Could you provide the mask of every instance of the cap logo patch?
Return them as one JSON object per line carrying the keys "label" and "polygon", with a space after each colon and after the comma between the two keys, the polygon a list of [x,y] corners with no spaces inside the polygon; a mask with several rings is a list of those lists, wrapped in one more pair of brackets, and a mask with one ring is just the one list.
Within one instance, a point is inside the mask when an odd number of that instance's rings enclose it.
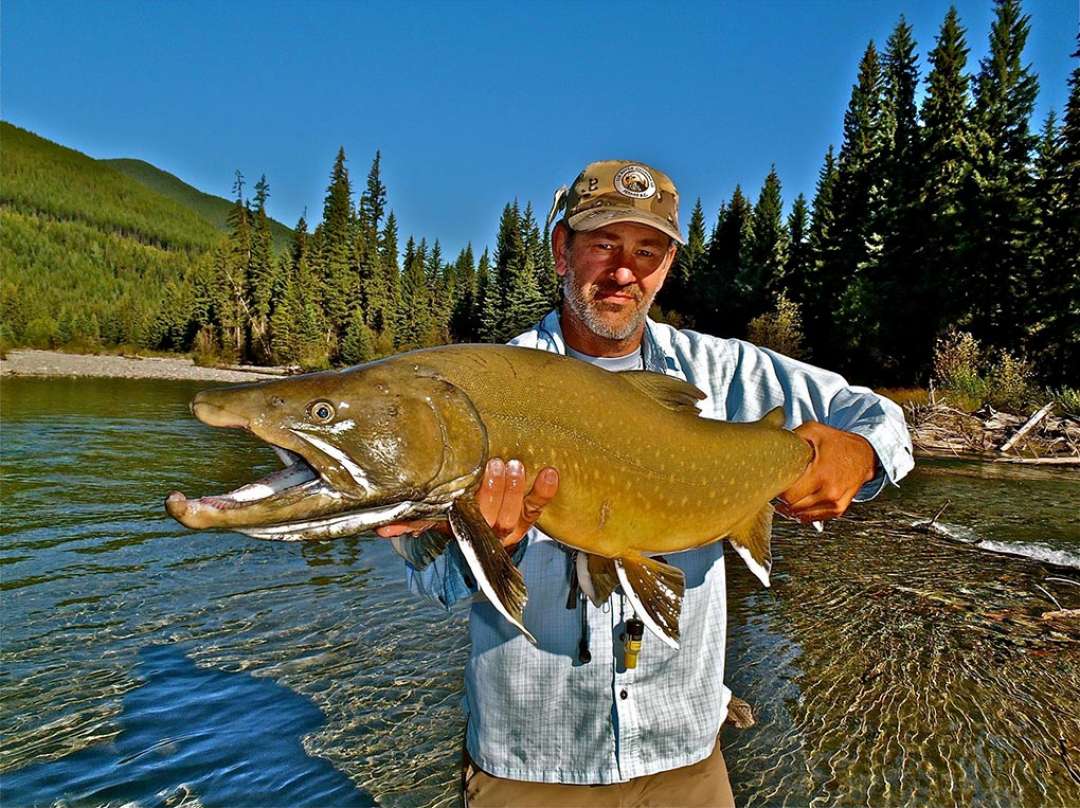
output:
{"label": "cap logo patch", "polygon": [[622,195],[634,198],[641,199],[652,197],[656,192],[656,184],[650,172],[642,166],[634,164],[623,166],[614,176],[614,187]]}

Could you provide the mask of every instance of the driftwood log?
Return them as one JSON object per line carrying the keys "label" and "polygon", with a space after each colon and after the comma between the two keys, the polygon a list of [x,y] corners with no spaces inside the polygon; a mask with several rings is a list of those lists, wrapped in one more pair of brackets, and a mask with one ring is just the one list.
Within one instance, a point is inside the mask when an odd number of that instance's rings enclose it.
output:
{"label": "driftwood log", "polygon": [[1080,466],[1080,419],[1067,415],[1052,415],[1052,403],[1043,407],[1029,417],[994,411],[988,407],[976,413],[967,413],[942,403],[924,405],[910,404],[905,406],[913,444],[917,454],[930,457],[963,458],[1038,465]]}

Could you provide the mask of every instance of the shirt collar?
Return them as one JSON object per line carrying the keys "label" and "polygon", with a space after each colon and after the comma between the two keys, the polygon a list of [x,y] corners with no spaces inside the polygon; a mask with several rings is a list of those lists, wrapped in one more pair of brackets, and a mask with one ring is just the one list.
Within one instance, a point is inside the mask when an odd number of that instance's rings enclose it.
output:
{"label": "shirt collar", "polygon": [[[675,356],[664,352],[659,343],[655,334],[658,324],[647,317],[645,332],[643,336],[643,365],[646,370],[666,374],[674,371],[677,375],[679,368]],[[552,309],[538,325],[538,347],[565,355],[567,351],[562,331],[558,309]]]}

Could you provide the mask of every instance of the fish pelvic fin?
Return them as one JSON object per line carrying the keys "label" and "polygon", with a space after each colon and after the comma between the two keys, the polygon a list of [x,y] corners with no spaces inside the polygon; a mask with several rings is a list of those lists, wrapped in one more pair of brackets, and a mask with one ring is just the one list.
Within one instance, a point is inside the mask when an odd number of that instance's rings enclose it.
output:
{"label": "fish pelvic fin", "polygon": [[496,609],[523,633],[530,642],[537,645],[536,638],[524,627],[523,612],[528,597],[523,577],[481,513],[479,507],[472,498],[462,497],[455,500],[449,512],[449,521],[459,547],[480,589]]}
{"label": "fish pelvic fin", "polygon": [[627,381],[661,405],[673,411],[687,413],[696,416],[700,414],[696,406],[697,402],[706,398],[706,394],[691,383],[674,377],[650,371],[627,371],[619,374],[620,378]]}
{"label": "fish pelvic fin", "polygon": [[620,581],[613,560],[580,551],[577,555],[576,568],[580,590],[586,594],[594,605],[599,607],[609,599],[611,594]]}
{"label": "fish pelvic fin", "polygon": [[679,622],[685,586],[685,574],[677,567],[637,554],[613,560],[614,565],[625,594],[642,622],[667,645],[675,650],[679,648]]}
{"label": "fish pelvic fin", "polygon": [[733,529],[728,538],[737,552],[743,559],[749,568],[765,587],[770,587],[769,577],[772,563],[771,544],[771,532],[774,509],[768,502],[764,507]]}
{"label": "fish pelvic fin", "polygon": [[393,549],[416,570],[423,570],[437,557],[443,553],[450,540],[449,536],[439,531],[429,530],[416,536],[404,535],[397,536],[390,539]]}

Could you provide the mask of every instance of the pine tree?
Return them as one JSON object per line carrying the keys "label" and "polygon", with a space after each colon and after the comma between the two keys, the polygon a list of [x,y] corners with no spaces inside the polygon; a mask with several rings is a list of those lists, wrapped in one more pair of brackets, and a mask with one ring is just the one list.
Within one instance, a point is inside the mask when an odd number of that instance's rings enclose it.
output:
{"label": "pine tree", "polygon": [[[1040,366],[1050,384],[1075,386],[1080,376],[1080,63],[1070,72],[1069,95],[1061,128],[1055,132],[1052,116],[1044,128],[1036,163],[1038,244],[1033,291],[1035,316],[1031,341],[1032,354],[1040,357]],[[1080,58],[1080,34],[1079,36],[1073,58]]]}
{"label": "pine tree", "polygon": [[538,296],[538,291],[533,282],[532,289],[514,291],[517,306],[511,311],[510,295],[517,279],[522,275],[525,262],[525,247],[521,224],[521,214],[516,201],[505,206],[500,220],[496,243],[495,259],[484,303],[481,334],[482,340],[490,342],[505,342],[519,331],[517,321],[525,316],[523,309],[527,307],[529,298]]}
{"label": "pine tree", "polygon": [[804,195],[800,193],[795,199],[787,223],[789,242],[789,249],[784,271],[783,289],[790,300],[803,308],[806,302],[812,257],[809,235],[810,226],[809,209]]}
{"label": "pine tree", "polygon": [[435,345],[449,343],[449,323],[457,292],[456,281],[451,268],[443,262],[440,241],[436,239],[428,256],[425,270],[431,315],[427,333],[423,337],[423,345]]}
{"label": "pine tree", "polygon": [[359,219],[362,228],[368,236],[370,240],[374,241],[381,226],[387,203],[387,189],[381,178],[381,153],[377,150],[368,175],[365,191],[361,196],[359,208]]}
{"label": "pine tree", "polygon": [[550,228],[546,223],[541,235],[539,254],[537,260],[537,283],[540,295],[544,302],[544,308],[549,309],[559,304],[559,279],[555,269],[554,257],[552,253]]}
{"label": "pine tree", "polygon": [[479,341],[489,341],[486,324],[494,320],[496,315],[493,311],[492,294],[495,287],[491,276],[492,272],[488,250],[485,248],[477,264],[477,284],[476,305],[472,321],[469,327],[471,336]]}
{"label": "pine tree", "polygon": [[738,280],[738,284],[745,299],[746,315],[748,320],[772,309],[777,293],[781,290],[788,251],[788,234],[784,226],[782,210],[781,182],[773,165],[764,183],[751,217],[752,240],[749,246],[749,260]]}
{"label": "pine tree", "polygon": [[391,211],[386,219],[386,223],[379,237],[378,256],[381,275],[380,288],[382,292],[382,298],[370,313],[370,324],[377,335],[377,342],[381,354],[383,345],[394,345],[394,333],[400,302],[399,298],[400,286],[400,269],[398,263],[398,233],[395,213]]}
{"label": "pine tree", "polygon": [[459,254],[454,264],[457,292],[449,327],[451,339],[457,342],[472,342],[477,338],[472,329],[477,315],[477,304],[478,288],[477,275],[471,242]]}
{"label": "pine tree", "polygon": [[432,316],[426,269],[427,261],[427,244],[423,239],[418,246],[411,236],[407,243],[401,280],[398,322],[396,332],[396,344],[399,349],[406,350],[422,347],[431,331],[432,323]]}
{"label": "pine tree", "polygon": [[746,294],[739,282],[750,262],[750,250],[753,242],[752,207],[737,184],[730,203],[722,206],[708,243],[700,292],[701,306],[695,317],[696,326],[707,332],[727,336],[743,337],[750,318]]}
{"label": "pine tree", "polygon": [[826,264],[820,277],[823,304],[832,308],[831,326],[819,337],[827,365],[844,369],[867,369],[880,359],[866,350],[877,344],[873,289],[882,250],[880,218],[884,180],[882,173],[883,125],[882,73],[875,44],[871,41],[864,52],[844,120],[844,141],[839,154],[836,191],[833,200],[837,242],[834,263]]}
{"label": "pine tree", "polygon": [[320,259],[319,268],[326,287],[325,310],[330,326],[340,340],[347,326],[352,309],[361,304],[359,280],[355,257],[355,221],[351,198],[352,194],[343,146],[339,151],[335,161],[325,199],[320,235]]}
{"label": "pine tree", "polygon": [[966,229],[964,213],[966,190],[972,183],[974,152],[973,135],[970,121],[969,76],[966,72],[968,49],[955,7],[951,8],[944,19],[929,59],[931,66],[921,110],[923,125],[916,164],[919,188],[915,191],[914,229],[919,235],[921,244],[917,259],[918,275],[908,292],[921,309],[907,337],[910,350],[909,359],[905,364],[912,381],[922,382],[929,377],[929,363],[935,341],[948,326],[964,323],[969,306],[965,301],[970,293],[967,260],[971,238]]}
{"label": "pine tree", "polygon": [[990,53],[982,60],[975,85],[973,117],[976,149],[973,194],[968,204],[967,229],[974,242],[968,259],[969,273],[970,329],[976,337],[991,344],[1014,347],[1025,343],[1031,269],[1028,259],[1033,226],[1030,202],[1033,192],[1029,163],[1035,140],[1028,128],[1038,88],[1037,78],[1028,66],[1023,66],[1023,52],[1029,31],[1029,17],[1021,14],[1019,0],[996,0],[996,16],[990,34]]}
{"label": "pine tree", "polygon": [[678,250],[675,262],[656,301],[664,311],[668,323],[694,328],[693,312],[696,308],[695,301],[698,291],[695,287],[705,259],[706,244],[705,221],[700,196],[696,201],[689,220],[687,231],[687,243]]}
{"label": "pine tree", "polygon": [[341,358],[346,364],[353,365],[368,361],[374,357],[374,336],[366,323],[363,311],[356,308],[352,313],[341,347]]}
{"label": "pine tree", "polygon": [[252,239],[249,209],[243,198],[244,177],[237,170],[234,191],[236,197],[227,219],[229,233],[224,249],[216,251],[215,307],[217,311],[217,320],[221,326],[225,351],[237,359],[245,355],[247,348],[247,333],[250,316],[249,293],[250,288],[249,269],[251,261]]}
{"label": "pine tree", "polygon": [[826,295],[826,289],[835,296],[837,283],[830,283],[829,272],[839,264],[840,238],[836,221],[837,202],[836,197],[839,174],[833,147],[829,145],[819,174],[811,209],[811,219],[809,239],[810,261],[805,274],[798,284],[802,291],[802,300],[795,300],[803,306],[804,325],[809,349],[819,355],[823,355],[832,327],[833,300]]}
{"label": "pine tree", "polygon": [[272,296],[276,283],[277,264],[274,260],[272,248],[272,235],[266,208],[266,203],[270,195],[268,183],[264,174],[255,187],[252,243],[248,273],[250,287],[248,296],[251,301],[250,326],[252,358],[259,362],[269,361],[271,356],[270,315],[274,302]]}

